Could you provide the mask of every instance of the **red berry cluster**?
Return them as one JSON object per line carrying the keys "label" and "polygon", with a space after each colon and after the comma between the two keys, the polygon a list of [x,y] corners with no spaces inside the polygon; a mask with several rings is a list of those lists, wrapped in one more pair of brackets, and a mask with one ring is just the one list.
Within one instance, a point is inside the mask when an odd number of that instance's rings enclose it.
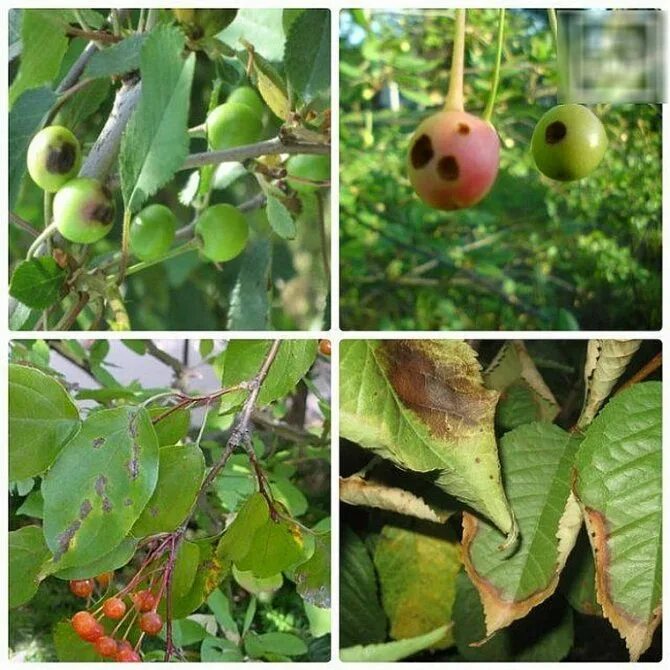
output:
{"label": "red berry cluster", "polygon": [[[157,635],[163,627],[163,620],[156,610],[161,599],[148,588],[131,593],[119,592],[114,596],[105,599],[101,606],[94,612],[83,610],[76,613],[71,620],[72,627],[80,639],[92,643],[100,657],[122,662],[142,662],[138,650],[140,642],[134,647],[126,638],[116,639],[114,635],[128,615],[132,614],[126,635],[137,617],[139,628],[143,634]],[[93,592],[96,580],[87,579],[70,581],[70,589],[75,595],[88,598]],[[101,621],[103,618],[120,622],[109,635]],[[96,578],[99,585],[107,587],[111,582],[112,574]],[[132,601],[133,610],[129,612],[123,597],[127,597]]]}

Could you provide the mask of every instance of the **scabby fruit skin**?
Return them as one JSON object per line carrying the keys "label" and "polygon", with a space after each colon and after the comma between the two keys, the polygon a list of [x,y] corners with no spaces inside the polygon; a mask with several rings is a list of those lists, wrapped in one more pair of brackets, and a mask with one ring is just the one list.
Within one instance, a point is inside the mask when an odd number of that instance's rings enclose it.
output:
{"label": "scabby fruit skin", "polygon": [[149,261],[162,256],[169,250],[174,240],[177,223],[177,219],[173,213],[167,206],[159,204],[153,204],[148,206],[136,215],[131,224],[129,238],[131,250],[140,260]]}
{"label": "scabby fruit skin", "polygon": [[201,214],[196,223],[196,234],[200,236],[203,242],[202,251],[207,258],[215,262],[223,262],[231,260],[240,254],[246,246],[249,232],[248,224],[243,214],[236,208],[229,204],[218,204],[208,208]]}
{"label": "scabby fruit skin", "polygon": [[38,132],[29,144],[27,156],[27,166],[29,174],[35,183],[46,192],[56,192],[66,183],[77,175],[81,164],[81,150],[80,143],[70,130],[62,126],[49,126]]}
{"label": "scabby fruit skin", "polygon": [[603,159],[608,143],[606,132],[600,120],[590,109],[578,104],[566,104],[553,107],[543,115],[535,127],[531,142],[531,150],[538,170],[548,177],[558,181],[572,181],[582,179],[594,171]]}
{"label": "scabby fruit skin", "polygon": [[115,208],[111,193],[102,183],[95,179],[89,178],[78,178],[70,181],[56,193],[53,203],[53,216],[57,229],[64,238],[72,242],[82,244],[91,244],[101,239],[108,234],[113,225]]}
{"label": "scabby fruit skin", "polygon": [[207,118],[206,124],[208,141],[214,150],[222,150],[253,143],[259,140],[262,132],[262,122],[260,118],[248,105],[235,102],[226,102],[212,110]]}
{"label": "scabby fruit skin", "polygon": [[470,207],[482,200],[488,193],[495,182],[499,165],[500,142],[495,129],[488,123],[468,113],[460,111],[441,111],[425,119],[417,128],[410,142],[408,157],[408,171],[410,182],[421,199],[435,209],[452,210]]}
{"label": "scabby fruit skin", "polygon": [[265,108],[264,104],[257,92],[251,86],[240,86],[231,92],[226,102],[231,103],[235,103],[245,105],[251,109],[260,119],[262,119]]}

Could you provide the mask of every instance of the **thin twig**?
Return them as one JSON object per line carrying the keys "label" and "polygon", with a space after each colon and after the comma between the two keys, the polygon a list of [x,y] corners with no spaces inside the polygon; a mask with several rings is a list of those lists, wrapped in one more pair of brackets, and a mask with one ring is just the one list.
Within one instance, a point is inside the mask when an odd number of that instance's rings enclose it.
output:
{"label": "thin twig", "polygon": [[662,366],[662,354],[660,351],[636,373],[629,379],[625,383],[620,386],[615,395],[628,388],[642,381]]}
{"label": "thin twig", "polygon": [[177,377],[180,379],[184,372],[184,367],[180,361],[158,347],[157,348],[156,344],[150,339],[146,341],[146,349],[149,354],[172,369]]}

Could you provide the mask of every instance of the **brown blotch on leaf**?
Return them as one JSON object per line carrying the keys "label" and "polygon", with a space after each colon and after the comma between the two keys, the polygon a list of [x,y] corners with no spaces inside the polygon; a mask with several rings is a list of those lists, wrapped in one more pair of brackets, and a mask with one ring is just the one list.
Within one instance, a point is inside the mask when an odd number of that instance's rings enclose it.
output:
{"label": "brown blotch on leaf", "polygon": [[63,532],[57,536],[56,540],[58,548],[54,553],[54,561],[57,562],[67,551],[76,533],[81,526],[81,522],[77,519],[70,524]]}
{"label": "brown blotch on leaf", "polygon": [[429,350],[424,349],[420,342],[409,340],[390,340],[380,343],[380,351],[389,382],[402,403],[415,412],[429,427],[432,433],[440,437],[457,435],[460,429],[465,428],[469,430],[483,420],[492,416],[493,407],[489,391],[480,386],[467,376],[470,371],[463,365],[444,361],[438,362],[431,357]]}
{"label": "brown blotch on leaf", "polygon": [[462,135],[468,135],[470,132],[470,126],[465,123],[459,123],[457,128],[457,132]]}
{"label": "brown blotch on leaf", "polygon": [[105,444],[105,438],[103,437],[97,437],[92,441],[92,445],[95,449],[99,448]]}
{"label": "brown blotch on leaf", "polygon": [[558,143],[566,137],[567,133],[567,127],[562,121],[554,121],[545,128],[545,140],[547,144],[553,145]]}
{"label": "brown blotch on leaf", "polygon": [[123,505],[127,507],[133,505],[133,500],[130,498],[126,498],[124,501]]}
{"label": "brown blotch on leaf", "polygon": [[475,460],[476,463],[480,463],[481,461],[482,460],[478,457],[476,457]]}
{"label": "brown blotch on leaf", "polygon": [[410,155],[413,168],[418,169],[425,167],[432,159],[434,155],[431,139],[428,135],[424,134],[417,139],[412,147]]}
{"label": "brown blotch on leaf", "polygon": [[95,490],[98,496],[103,496],[106,490],[107,478],[103,475],[99,475],[95,483]]}
{"label": "brown blotch on leaf", "polygon": [[454,181],[458,180],[460,172],[457,160],[454,156],[451,155],[442,157],[438,162],[437,167],[438,176],[445,181]]}
{"label": "brown blotch on leaf", "polygon": [[93,507],[89,499],[85,499],[80,506],[79,517],[82,521],[89,515],[93,508]]}
{"label": "brown blotch on leaf", "polygon": [[46,162],[46,167],[47,171],[53,174],[66,174],[71,171],[75,164],[77,159],[77,151],[75,146],[71,143],[65,141],[61,146],[52,148],[49,150]]}
{"label": "brown blotch on leaf", "polygon": [[102,506],[103,512],[107,513],[112,511],[113,507],[113,506],[110,499],[105,495],[102,500]]}

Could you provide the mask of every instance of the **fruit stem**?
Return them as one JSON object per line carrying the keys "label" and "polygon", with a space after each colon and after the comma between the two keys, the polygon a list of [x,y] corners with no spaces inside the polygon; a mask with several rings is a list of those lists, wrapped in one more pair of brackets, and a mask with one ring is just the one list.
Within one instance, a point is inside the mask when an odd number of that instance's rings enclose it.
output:
{"label": "fruit stem", "polygon": [[37,254],[43,244],[53,236],[57,232],[57,227],[55,223],[51,223],[45,227],[45,229],[38,235],[29,248],[26,255],[26,260],[30,259]]}
{"label": "fruit stem", "polygon": [[464,63],[465,32],[466,20],[466,9],[455,9],[455,25],[452,60],[449,86],[444,106],[444,111],[464,111],[463,85]]}
{"label": "fruit stem", "polygon": [[147,268],[178,256],[189,251],[194,250],[199,247],[199,242],[197,239],[193,239],[183,245],[175,248],[159,258],[148,261],[144,261],[136,264],[129,267],[125,273],[125,277],[130,276]]}
{"label": "fruit stem", "polygon": [[490,123],[492,115],[500,79],[500,74],[504,36],[505,14],[505,8],[499,9],[499,18],[497,40],[497,49],[496,60],[491,89],[488,101],[483,116],[483,120]]}
{"label": "fruit stem", "polygon": [[116,282],[118,286],[122,283],[125,277],[128,262],[129,250],[129,239],[131,220],[132,217],[130,209],[126,208],[124,212],[122,234],[121,255],[118,274]]}

